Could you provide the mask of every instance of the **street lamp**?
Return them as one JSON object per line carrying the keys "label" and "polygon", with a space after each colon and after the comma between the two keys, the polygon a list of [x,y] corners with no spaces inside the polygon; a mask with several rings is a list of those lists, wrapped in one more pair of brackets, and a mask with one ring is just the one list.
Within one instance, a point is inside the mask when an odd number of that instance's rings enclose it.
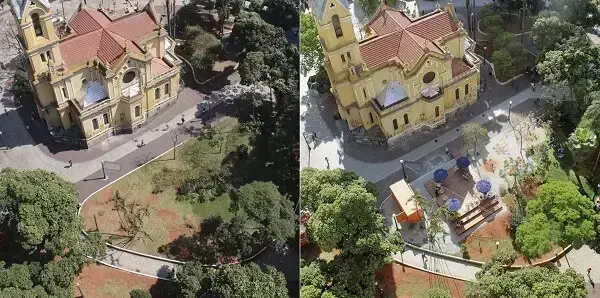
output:
{"label": "street lamp", "polygon": [[8,149],[10,149],[10,147],[6,141],[4,137],[2,132],[0,130],[0,136]]}
{"label": "street lamp", "polygon": [[405,180],[407,179],[407,175],[405,170],[404,161],[405,160],[400,160],[401,166],[402,166],[403,176]]}
{"label": "street lamp", "polygon": [[508,120],[510,120],[511,110],[512,105],[512,101],[509,101],[508,117]]}
{"label": "street lamp", "polygon": [[486,45],[485,47],[484,45],[484,60],[483,62],[484,66],[486,65],[487,49]]}
{"label": "street lamp", "polygon": [[499,241],[496,241],[496,249],[499,249],[499,243],[500,245]]}

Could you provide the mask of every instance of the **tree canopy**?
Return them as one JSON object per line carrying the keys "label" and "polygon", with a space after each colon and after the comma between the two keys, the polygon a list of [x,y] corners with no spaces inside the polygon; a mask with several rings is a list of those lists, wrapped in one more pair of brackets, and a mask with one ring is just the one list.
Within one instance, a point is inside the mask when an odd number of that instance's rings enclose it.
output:
{"label": "tree canopy", "polygon": [[77,214],[76,190],[73,184],[64,180],[55,174],[41,170],[21,171],[8,168],[0,171],[0,219],[9,239],[13,240],[8,245],[12,253],[9,267],[4,261],[0,262],[0,297],[42,297],[48,295],[59,297],[67,297],[72,295],[72,285],[74,277],[78,274],[86,261],[85,256],[103,256],[105,247],[98,233],[90,233],[86,240],[81,239],[82,220]]}
{"label": "tree canopy", "polygon": [[276,298],[288,296],[285,277],[282,273],[269,266],[264,270],[254,263],[250,263],[242,265],[223,266],[216,269],[204,267],[200,264],[193,262],[187,262],[178,273],[175,282],[175,291],[178,297],[225,297],[240,298],[244,297],[253,298],[271,297]]}
{"label": "tree canopy", "polygon": [[241,187],[236,191],[232,197],[235,209],[242,209],[249,217],[260,225],[260,234],[266,240],[275,241],[280,244],[284,243],[290,238],[295,237],[295,215],[293,205],[291,201],[279,193],[277,186],[270,182],[252,182]]}
{"label": "tree canopy", "polygon": [[300,15],[301,41],[300,47],[301,59],[301,71],[305,74],[312,69],[317,69],[323,65],[324,60],[324,56],[319,39],[315,22],[312,14],[307,12]]}
{"label": "tree canopy", "polygon": [[199,26],[186,26],[185,31],[186,39],[182,47],[181,53],[189,57],[189,62],[196,68],[205,71],[212,69],[222,49],[221,41],[213,34],[204,30]]}
{"label": "tree canopy", "polygon": [[533,43],[541,52],[542,57],[546,51],[556,50],[559,45],[567,40],[570,36],[582,35],[586,34],[582,29],[562,19],[559,13],[552,11],[544,11],[539,13],[535,22],[532,28]]}
{"label": "tree canopy", "polygon": [[[331,262],[314,265],[310,264],[306,269],[302,268],[302,275],[311,277],[307,279],[311,285],[321,288],[323,292],[328,291],[336,297],[370,297],[374,295],[375,271],[389,261],[392,253],[402,249],[404,243],[401,237],[397,232],[384,238],[385,230],[382,216],[377,212],[375,195],[376,189],[369,183],[355,174],[338,169],[321,171],[310,168],[304,168],[301,173],[301,194],[303,203],[305,198],[307,203],[302,205],[314,211],[308,223],[310,239],[325,251],[336,249],[340,251]],[[325,279],[325,288],[323,282],[322,275]]]}

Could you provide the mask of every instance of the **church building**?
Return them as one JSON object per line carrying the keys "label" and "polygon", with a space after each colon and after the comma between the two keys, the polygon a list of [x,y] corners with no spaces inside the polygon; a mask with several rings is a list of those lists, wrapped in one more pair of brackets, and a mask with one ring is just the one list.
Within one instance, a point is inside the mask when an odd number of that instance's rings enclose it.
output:
{"label": "church building", "polygon": [[100,8],[91,8],[81,4],[73,16],[65,23],[53,17],[50,5],[46,0],[11,0],[11,9],[19,28],[19,35],[25,53],[29,61],[29,74],[36,96],[35,100],[40,118],[44,119],[55,139],[73,139],[83,146],[88,147],[114,134],[129,133],[138,128],[150,118],[174,102],[178,95],[181,61],[173,52],[175,44],[160,24],[160,17],[154,9],[152,0],[142,9],[135,8],[121,17],[112,19]]}
{"label": "church building", "polygon": [[438,6],[433,12],[420,16],[399,11],[382,4],[373,17],[363,28],[364,38],[357,40],[348,3],[344,0],[311,0],[312,10],[325,58],[325,66],[331,85],[331,91],[336,101],[339,113],[353,131],[371,132],[390,143],[401,137],[424,128],[434,128],[443,124],[459,110],[477,101],[481,59],[474,54],[475,42],[468,36],[451,3],[443,9]]}

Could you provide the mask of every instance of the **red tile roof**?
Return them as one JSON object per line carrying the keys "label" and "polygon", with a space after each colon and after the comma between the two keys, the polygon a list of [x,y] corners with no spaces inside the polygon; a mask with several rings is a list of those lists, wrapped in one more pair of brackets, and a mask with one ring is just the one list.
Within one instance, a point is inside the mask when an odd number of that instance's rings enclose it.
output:
{"label": "red tile roof", "polygon": [[151,61],[151,70],[152,76],[153,78],[158,76],[167,72],[171,69],[163,60],[157,58],[153,58]]}
{"label": "red tile roof", "polygon": [[377,35],[374,38],[361,42],[359,46],[362,57],[368,68],[372,68],[382,64],[396,57],[403,63],[410,67],[414,66],[424,54],[430,51],[443,54],[440,43],[440,39],[459,30],[458,22],[453,20],[451,14],[447,11],[439,10],[416,19],[409,18],[404,12],[398,11],[385,7],[379,11],[367,25]]}
{"label": "red tile roof", "polygon": [[452,71],[452,77],[454,77],[469,70],[471,67],[466,62],[461,59],[457,58],[453,58],[452,61],[451,67]]}
{"label": "red tile roof", "polygon": [[109,64],[125,53],[127,47],[131,47],[136,48],[135,42],[155,31],[160,29],[159,25],[155,22],[149,12],[145,10],[114,20],[110,20],[105,14],[99,11],[85,7],[82,7],[70,20],[69,25],[74,32],[74,35],[61,41],[59,45],[62,57],[67,68],[78,63],[97,57],[104,62]]}

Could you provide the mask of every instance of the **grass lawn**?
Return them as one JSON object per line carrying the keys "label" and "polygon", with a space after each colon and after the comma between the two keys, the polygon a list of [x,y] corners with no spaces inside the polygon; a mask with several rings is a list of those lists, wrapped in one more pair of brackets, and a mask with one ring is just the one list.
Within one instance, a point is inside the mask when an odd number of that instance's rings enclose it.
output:
{"label": "grass lawn", "polygon": [[458,280],[440,276],[393,263],[386,265],[376,273],[378,284],[380,284],[384,293],[383,297],[412,298],[428,298],[427,291],[431,288],[437,287],[448,290],[454,298],[460,298],[465,297],[465,288],[466,282]]}
{"label": "grass lawn", "polygon": [[[75,278],[75,283],[78,284],[85,297],[122,298],[129,298],[129,291],[136,289],[149,290],[153,297],[164,297],[163,292],[164,284],[168,282],[132,273],[102,265],[94,264],[90,264],[83,268],[82,272]],[[74,288],[74,297],[80,297],[81,294],[76,286]]]}
{"label": "grass lawn", "polygon": [[[117,191],[124,200],[125,204],[136,203],[141,207],[148,207],[149,216],[145,220],[142,228],[149,236],[137,239],[127,244],[126,248],[145,253],[159,255],[158,248],[182,235],[188,235],[197,230],[202,219],[212,215],[221,216],[226,222],[234,216],[229,210],[231,200],[227,193],[221,195],[212,201],[208,200],[204,202],[177,201],[176,186],[182,183],[191,167],[182,156],[182,152],[188,153],[192,150],[196,153],[202,153],[200,164],[209,165],[216,163],[221,164],[224,158],[240,144],[249,144],[250,134],[236,131],[237,119],[233,118],[225,118],[215,126],[225,136],[221,152],[205,140],[191,139],[184,145],[176,150],[175,160],[171,151],[160,158],[142,167],[97,193],[85,203],[81,210],[86,230],[93,230],[97,227],[107,240],[116,245],[123,245],[123,236],[127,234],[122,231],[118,212],[114,209],[115,205],[111,199]],[[152,193],[155,186],[156,177],[168,180],[162,192],[157,194]]]}

